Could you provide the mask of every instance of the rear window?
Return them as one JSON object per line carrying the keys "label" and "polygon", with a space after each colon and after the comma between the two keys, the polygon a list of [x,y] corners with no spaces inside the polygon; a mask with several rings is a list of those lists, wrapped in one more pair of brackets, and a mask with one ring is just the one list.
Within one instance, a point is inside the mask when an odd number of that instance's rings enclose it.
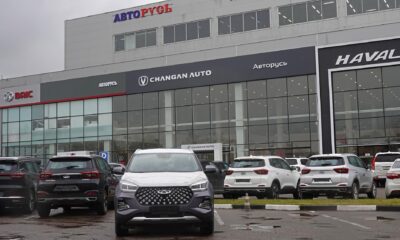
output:
{"label": "rear window", "polygon": [[382,154],[377,156],[375,162],[393,162],[398,158],[400,158],[400,154]]}
{"label": "rear window", "polygon": [[343,158],[339,157],[316,157],[314,158],[310,158],[308,162],[307,160],[306,166],[317,167],[317,166],[321,167],[328,166],[337,166],[345,164]]}
{"label": "rear window", "polygon": [[14,161],[1,161],[0,164],[0,173],[7,172],[13,172],[17,171],[18,167],[18,164]]}
{"label": "rear window", "polygon": [[90,169],[93,167],[92,162],[90,158],[58,158],[56,159],[50,159],[49,163],[48,164],[47,169],[54,170],[77,170]]}
{"label": "rear window", "polygon": [[233,164],[232,165],[233,168],[252,168],[261,167],[265,166],[265,163],[263,159],[242,159],[238,160],[234,160]]}
{"label": "rear window", "polygon": [[291,165],[297,165],[297,160],[295,159],[285,159],[288,164]]}

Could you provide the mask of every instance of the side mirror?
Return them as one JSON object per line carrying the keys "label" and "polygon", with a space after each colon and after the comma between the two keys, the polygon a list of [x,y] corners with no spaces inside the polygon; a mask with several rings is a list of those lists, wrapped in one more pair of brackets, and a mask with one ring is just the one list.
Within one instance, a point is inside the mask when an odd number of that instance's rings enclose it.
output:
{"label": "side mirror", "polygon": [[217,171],[216,167],[211,165],[207,165],[204,171],[206,173],[216,173]]}
{"label": "side mirror", "polygon": [[125,169],[121,167],[116,167],[112,169],[113,174],[123,175],[125,173]]}

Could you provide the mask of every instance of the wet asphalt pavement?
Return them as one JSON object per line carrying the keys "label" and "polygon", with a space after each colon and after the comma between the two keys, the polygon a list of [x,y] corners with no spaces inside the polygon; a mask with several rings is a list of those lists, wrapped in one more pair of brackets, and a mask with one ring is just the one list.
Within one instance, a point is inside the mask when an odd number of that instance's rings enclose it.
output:
{"label": "wet asphalt pavement", "polygon": [[188,225],[178,225],[151,226],[134,229],[128,237],[117,238],[114,233],[114,214],[111,209],[106,216],[98,216],[95,212],[85,209],[73,209],[65,214],[62,209],[52,210],[51,216],[46,219],[40,219],[36,212],[29,215],[23,214],[15,209],[6,209],[6,211],[0,214],[0,240],[22,240],[29,239],[36,240],[59,239],[157,239],[180,239],[184,240],[188,239],[255,240],[277,239],[282,240],[289,239],[294,240],[337,239],[343,240],[347,239],[358,240],[387,239],[400,239],[400,212],[339,212],[333,211],[319,212],[301,211],[233,210],[216,210],[215,219],[215,233],[211,236],[200,236],[198,228]]}

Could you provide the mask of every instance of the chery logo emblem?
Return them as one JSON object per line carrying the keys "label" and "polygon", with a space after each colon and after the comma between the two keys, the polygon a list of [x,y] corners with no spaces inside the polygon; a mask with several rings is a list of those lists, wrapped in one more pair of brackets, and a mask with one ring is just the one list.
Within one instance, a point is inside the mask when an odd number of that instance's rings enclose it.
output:
{"label": "chery logo emblem", "polygon": [[142,76],[138,78],[138,80],[139,86],[143,87],[147,86],[149,82],[149,78],[146,76]]}
{"label": "chery logo emblem", "polygon": [[162,190],[158,190],[157,193],[161,195],[167,195],[171,193],[173,191],[164,189]]}

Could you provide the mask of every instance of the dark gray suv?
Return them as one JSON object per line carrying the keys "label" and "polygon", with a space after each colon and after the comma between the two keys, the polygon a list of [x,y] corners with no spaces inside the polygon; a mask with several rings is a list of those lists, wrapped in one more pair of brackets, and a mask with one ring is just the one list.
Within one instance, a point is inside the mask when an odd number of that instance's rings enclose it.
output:
{"label": "dark gray suv", "polygon": [[[201,165],[192,150],[172,149],[150,149],[148,150],[137,150],[132,157],[127,166],[126,171],[121,180],[116,190],[115,203],[115,231],[117,236],[122,236],[128,234],[128,229],[140,225],[153,223],[192,223],[200,225],[200,231],[204,234],[213,234],[214,228],[213,189],[202,169]],[[205,171],[208,172],[214,172],[217,170],[212,166],[208,166]]]}

